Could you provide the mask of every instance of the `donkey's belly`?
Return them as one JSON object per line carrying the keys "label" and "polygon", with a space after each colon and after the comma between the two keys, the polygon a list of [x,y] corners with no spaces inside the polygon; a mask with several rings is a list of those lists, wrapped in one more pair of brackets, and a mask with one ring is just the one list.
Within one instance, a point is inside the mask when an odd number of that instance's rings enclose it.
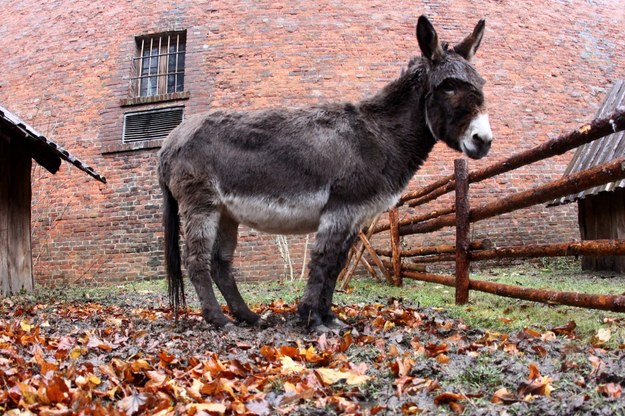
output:
{"label": "donkey's belly", "polygon": [[328,199],[326,191],[313,194],[286,199],[286,198],[275,199],[264,197],[228,196],[221,199],[227,213],[238,222],[260,231],[279,234],[301,234],[315,232],[319,226],[321,213]]}

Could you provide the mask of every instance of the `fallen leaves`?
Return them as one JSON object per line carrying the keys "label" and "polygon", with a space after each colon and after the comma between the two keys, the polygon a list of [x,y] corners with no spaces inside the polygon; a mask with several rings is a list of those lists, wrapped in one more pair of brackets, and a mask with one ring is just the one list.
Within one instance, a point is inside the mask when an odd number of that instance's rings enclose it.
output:
{"label": "fallen leaves", "polygon": [[594,335],[591,341],[592,345],[596,347],[599,346],[606,344],[611,338],[612,334],[611,330],[608,328],[602,328],[597,331],[596,335]]}
{"label": "fallen leaves", "polygon": [[532,363],[528,365],[529,371],[528,380],[521,382],[518,387],[515,393],[510,392],[507,388],[503,387],[496,391],[491,399],[491,402],[497,404],[509,404],[521,401],[532,401],[535,396],[543,396],[550,397],[554,387],[552,386],[553,380],[550,376],[541,376],[538,364]]}
{"label": "fallen leaves", "polygon": [[620,384],[612,383],[608,383],[606,384],[597,386],[597,391],[601,394],[609,398],[614,399],[619,399],[622,394],[622,388]]}
{"label": "fallen leaves", "polygon": [[[339,414],[416,414],[442,408],[457,413],[466,412],[471,401],[484,397],[484,401],[503,405],[532,403],[538,395],[552,400],[563,384],[551,366],[542,366],[554,358],[554,351],[562,340],[575,337],[576,325],[573,321],[545,332],[529,328],[511,334],[479,331],[445,317],[442,310],[415,310],[394,300],[386,304],[355,305],[336,308],[336,312],[353,327],[342,334],[310,335],[300,327],[286,334],[290,327],[283,324],[271,329],[237,328],[232,332],[208,330],[197,311],[189,314],[187,327],[174,327],[165,309],[146,309],[86,303],[78,307],[64,304],[39,305],[0,316],[0,378],[6,387],[0,393],[0,411],[10,415],[25,414],[74,415],[78,409],[85,414],[101,415],[184,414],[203,416],[221,414],[248,415],[288,414],[302,407],[332,409]],[[620,336],[615,327],[621,321],[609,321],[612,329],[598,330],[592,341],[594,349],[565,358],[554,368],[563,373],[570,373],[575,385],[607,400],[622,399],[622,383],[614,375],[605,351]],[[478,376],[468,390],[451,383],[446,371],[461,375],[483,361],[502,366],[523,360],[526,371],[511,370],[491,385]],[[259,312],[281,322],[290,321],[284,315],[295,313],[295,306],[280,301],[261,307]]]}
{"label": "fallen leaves", "polygon": [[340,382],[345,383],[348,385],[361,385],[371,380],[371,377],[352,370],[339,370],[327,368],[320,368],[314,370],[317,375],[324,385],[331,385]]}

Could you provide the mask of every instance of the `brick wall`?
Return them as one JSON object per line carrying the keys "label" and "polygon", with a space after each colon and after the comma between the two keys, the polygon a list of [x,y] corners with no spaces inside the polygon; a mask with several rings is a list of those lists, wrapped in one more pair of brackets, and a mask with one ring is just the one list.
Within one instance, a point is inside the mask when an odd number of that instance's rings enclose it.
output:
{"label": "brick wall", "polygon": [[[185,106],[185,116],[218,107],[246,109],[280,106],[298,106],[335,100],[357,100],[370,95],[397,76],[410,57],[418,53],[413,28],[420,13],[428,14],[443,40],[457,41],[469,33],[479,18],[487,19],[487,31],[475,64],[486,79],[492,127],[497,137],[489,159],[469,162],[473,170],[540,143],[590,120],[612,81],[624,77],[625,17],[618,2],[460,1],[417,2],[399,1],[179,2],[175,7],[166,2],[133,1],[108,3],[78,0],[26,0],[4,4],[0,36],[3,64],[0,80],[0,103],[92,165],[109,180],[104,186],[66,163],[55,177],[37,168],[34,175],[33,246],[37,281],[102,282],[163,276],[160,198],[155,169],[158,143],[130,146],[120,145],[124,111],[160,107],[169,102],[122,108],[122,100],[128,97],[131,60],[135,51],[135,36],[173,30],[187,30],[187,65],[185,81],[189,96],[174,103]],[[528,209],[492,222],[476,224],[472,232],[475,237],[488,236],[498,242],[532,243],[578,238],[575,205],[552,209]],[[237,273],[244,279],[282,276],[283,263],[273,237],[242,229],[236,260]],[[471,188],[474,203],[560,177],[571,155],[567,154]],[[439,145],[411,186],[415,187],[449,174],[456,154]],[[297,276],[301,270],[304,238],[288,237]],[[424,237],[425,242],[441,243],[451,232]]]}

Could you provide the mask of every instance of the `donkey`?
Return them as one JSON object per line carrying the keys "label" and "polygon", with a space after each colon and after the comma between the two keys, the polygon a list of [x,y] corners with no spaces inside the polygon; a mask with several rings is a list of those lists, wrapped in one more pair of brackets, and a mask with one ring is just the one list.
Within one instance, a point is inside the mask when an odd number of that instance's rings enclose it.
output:
{"label": "donkey", "polygon": [[185,304],[179,243],[181,222],[185,240],[184,263],[199,298],[203,317],[207,323],[222,327],[232,322],[222,311],[216,299],[211,282],[215,282],[236,319],[252,326],[260,317],[249,309],[239,292],[231,271],[239,223],[265,232],[286,234],[317,232],[312,250],[307,285],[298,305],[299,316],[308,327],[321,330],[343,325],[331,311],[335,283],[357,232],[374,216],[397,203],[399,196],[438,140],[474,159],[480,159],[488,153],[493,139],[482,90],[484,81],[470,62],[481,42],[485,26],[481,19],[471,34],[453,48],[440,42],[433,26],[425,16],[420,16],[416,28],[416,35],[422,56],[411,60],[398,78],[372,97],[357,103],[335,103],[300,109],[279,109],[243,112],[215,111],[190,117],[172,131],[159,152],[159,181],[164,197],[165,251],[170,301],[175,313]]}

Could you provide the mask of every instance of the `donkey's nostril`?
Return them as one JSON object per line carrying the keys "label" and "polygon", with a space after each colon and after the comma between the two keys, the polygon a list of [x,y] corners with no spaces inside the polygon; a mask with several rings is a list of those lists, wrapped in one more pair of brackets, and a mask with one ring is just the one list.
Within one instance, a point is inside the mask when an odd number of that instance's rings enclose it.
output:
{"label": "donkey's nostril", "polygon": [[483,139],[476,133],[477,134],[473,134],[472,139],[474,142],[479,143],[483,142]]}

